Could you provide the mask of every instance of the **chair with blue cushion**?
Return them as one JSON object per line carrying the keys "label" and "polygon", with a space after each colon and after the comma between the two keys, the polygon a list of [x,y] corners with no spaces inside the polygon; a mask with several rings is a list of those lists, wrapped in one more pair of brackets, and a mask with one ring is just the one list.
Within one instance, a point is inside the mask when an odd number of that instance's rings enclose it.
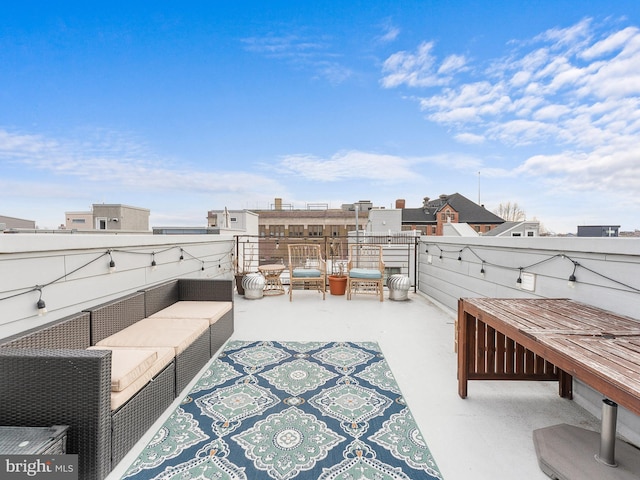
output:
{"label": "chair with blue cushion", "polygon": [[288,244],[289,264],[289,275],[290,279],[289,292],[290,301],[292,301],[292,293],[295,285],[301,285],[306,289],[315,286],[320,293],[321,291],[324,301],[326,290],[326,263],[321,254],[320,246],[313,244]]}
{"label": "chair with blue cushion", "polygon": [[365,293],[378,295],[380,300],[383,301],[384,264],[382,256],[382,246],[378,245],[364,244],[351,244],[349,250],[349,258],[347,266],[348,273],[347,288],[347,299],[351,299],[352,293]]}

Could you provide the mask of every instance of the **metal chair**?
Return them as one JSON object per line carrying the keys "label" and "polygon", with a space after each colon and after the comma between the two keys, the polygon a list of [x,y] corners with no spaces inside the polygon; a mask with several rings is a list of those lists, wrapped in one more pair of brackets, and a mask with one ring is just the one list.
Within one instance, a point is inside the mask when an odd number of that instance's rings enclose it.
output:
{"label": "metal chair", "polygon": [[288,244],[289,266],[289,293],[290,301],[292,301],[292,293],[295,285],[301,284],[306,288],[310,286],[315,286],[320,293],[321,291],[324,301],[326,293],[326,263],[321,254],[320,246],[313,244]]}
{"label": "metal chair", "polygon": [[378,295],[381,302],[383,301],[384,264],[382,257],[382,246],[369,244],[351,244],[349,250],[349,258],[347,266],[348,279],[347,282],[347,299],[350,300],[353,293],[357,293],[374,294]]}

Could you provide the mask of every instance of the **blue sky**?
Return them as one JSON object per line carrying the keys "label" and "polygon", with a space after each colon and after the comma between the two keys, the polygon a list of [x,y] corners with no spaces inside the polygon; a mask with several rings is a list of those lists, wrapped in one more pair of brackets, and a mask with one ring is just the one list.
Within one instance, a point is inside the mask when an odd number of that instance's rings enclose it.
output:
{"label": "blue sky", "polygon": [[576,232],[578,225],[615,224],[626,230],[640,229],[640,4],[637,0],[459,1],[381,1],[75,2],[26,0],[0,3],[0,215],[35,220],[39,228],[55,228],[63,222],[65,211],[88,211],[93,203],[118,203],[151,209],[151,226],[205,225],[208,209],[269,208],[276,197],[300,209],[313,202],[334,207],[364,199],[389,209],[402,197],[408,207],[420,207],[423,198],[458,192],[494,211],[502,203],[513,202],[554,233]]}

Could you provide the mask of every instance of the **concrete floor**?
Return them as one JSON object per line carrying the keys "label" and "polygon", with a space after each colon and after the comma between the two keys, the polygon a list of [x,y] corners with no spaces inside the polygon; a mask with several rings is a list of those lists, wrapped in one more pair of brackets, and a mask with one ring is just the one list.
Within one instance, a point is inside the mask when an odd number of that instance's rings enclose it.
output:
{"label": "concrete floor", "polygon": [[[324,302],[319,293],[311,291],[295,291],[292,303],[286,295],[250,300],[235,296],[235,332],[232,338],[238,340],[311,341],[373,341],[378,342],[445,480],[510,480],[515,479],[544,480],[549,478],[539,468],[532,438],[533,430],[563,423],[599,431],[600,422],[577,404],[559,397],[557,382],[501,382],[481,381],[469,382],[468,398],[463,400],[457,395],[456,356],[454,349],[454,313],[435,304],[421,294],[410,293],[407,301],[388,301],[388,291],[382,303],[370,295],[355,296],[348,302],[344,296],[327,296]],[[108,480],[118,479],[165,420],[163,416],[109,476]],[[167,414],[180,402],[178,398]]]}

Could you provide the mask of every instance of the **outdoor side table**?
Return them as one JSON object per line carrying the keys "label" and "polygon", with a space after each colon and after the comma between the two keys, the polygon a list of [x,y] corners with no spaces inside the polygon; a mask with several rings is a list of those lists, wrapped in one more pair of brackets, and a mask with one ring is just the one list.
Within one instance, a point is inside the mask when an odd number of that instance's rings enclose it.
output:
{"label": "outdoor side table", "polygon": [[262,273],[265,279],[264,295],[280,295],[286,293],[280,279],[281,274],[285,269],[284,265],[276,264],[272,264],[270,265],[263,265],[258,267],[259,272]]}
{"label": "outdoor side table", "polygon": [[66,446],[68,426],[63,426],[57,425],[49,427],[0,426],[0,454],[5,455],[17,455],[24,454],[29,455],[46,454],[57,455],[66,453]]}

